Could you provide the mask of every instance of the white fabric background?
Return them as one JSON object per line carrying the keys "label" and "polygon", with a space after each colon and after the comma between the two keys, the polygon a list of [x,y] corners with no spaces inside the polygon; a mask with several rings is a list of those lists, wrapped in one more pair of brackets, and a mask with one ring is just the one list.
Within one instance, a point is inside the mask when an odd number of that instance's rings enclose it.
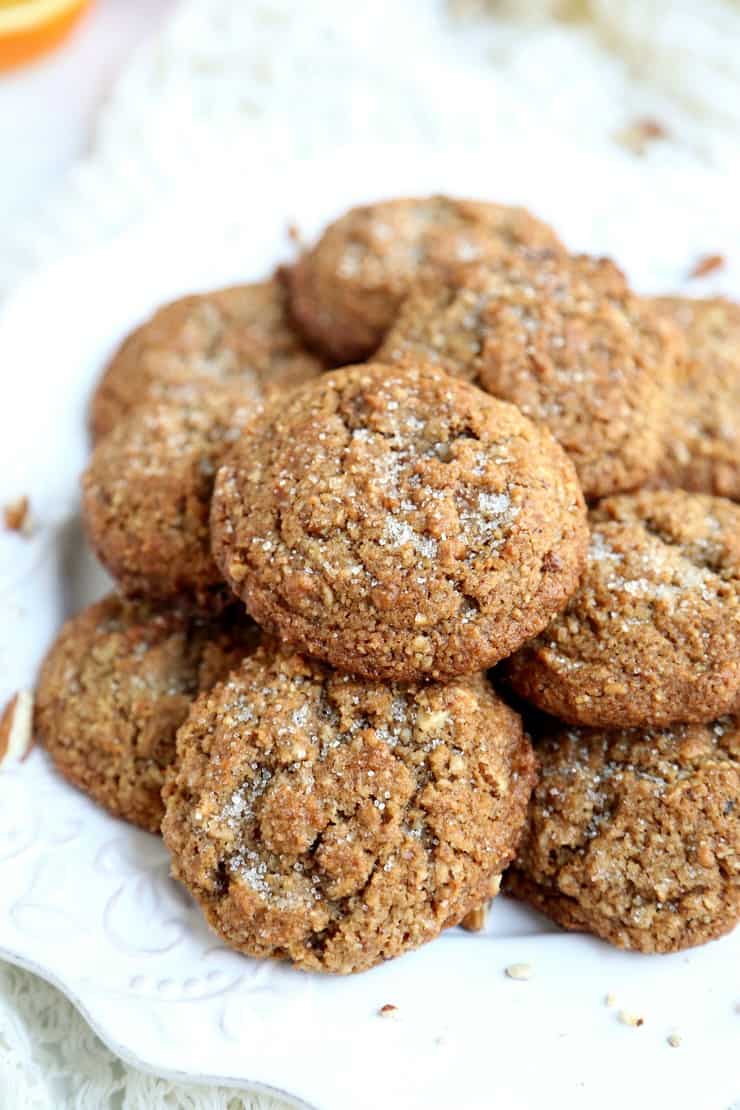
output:
{"label": "white fabric background", "polygon": [[[638,157],[614,138],[640,118],[658,120],[668,136],[648,145],[643,156],[647,189],[652,165],[681,168],[700,162],[740,178],[740,2],[734,0],[414,0],[356,5],[334,0],[187,0],[165,28],[140,48],[116,84],[100,115],[91,150],[59,194],[0,232],[0,289],[8,290],[30,270],[48,260],[86,248],[155,213],[175,191],[180,197],[206,180],[227,175],[243,181],[247,204],[250,167],[269,159],[289,168],[292,157],[322,152],[346,140],[426,142],[438,148],[453,142],[491,151],[491,174],[485,192],[494,191],[496,161],[506,157],[507,135],[562,132],[603,153],[606,174],[610,160]],[[194,1107],[277,1107],[280,1103],[221,1090],[183,1087],[142,1075],[116,1061],[59,993],[29,974],[0,964],[0,1106],[9,1110]]]}

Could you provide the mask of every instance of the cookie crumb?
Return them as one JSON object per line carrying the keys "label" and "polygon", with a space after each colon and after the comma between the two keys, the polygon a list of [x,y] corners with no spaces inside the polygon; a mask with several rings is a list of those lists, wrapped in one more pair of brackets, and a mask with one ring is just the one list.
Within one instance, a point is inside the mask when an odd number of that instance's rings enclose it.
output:
{"label": "cookie crumb", "polygon": [[305,240],[297,223],[292,221],[287,224],[287,236],[290,241],[302,249],[306,246]]}
{"label": "cookie crumb", "polygon": [[699,257],[689,272],[689,278],[701,278],[724,268],[726,261],[725,257],[719,253],[703,255]]}
{"label": "cookie crumb", "polygon": [[679,1047],[682,1043],[682,1038],[679,1034],[674,1032],[667,1036],[667,1043],[672,1047]]}
{"label": "cookie crumb", "polygon": [[606,994],[604,1001],[607,1007],[612,1008],[616,1005],[616,995],[611,992]]}
{"label": "cookie crumb", "polygon": [[30,506],[29,498],[26,496],[22,496],[15,500],[5,505],[3,513],[4,523],[6,529],[26,536],[30,534],[31,528],[31,524],[29,512]]}
{"label": "cookie crumb", "polygon": [[384,1017],[388,1017],[393,1015],[398,1012],[398,1007],[396,1005],[387,1003],[382,1006],[378,1011],[378,1016]]}
{"label": "cookie crumb", "polygon": [[508,977],[515,980],[524,981],[531,979],[535,970],[532,965],[528,963],[514,963],[506,967],[505,972]]}
{"label": "cookie crumb", "polygon": [[33,698],[30,691],[24,690],[15,694],[7,703],[0,717],[0,769],[25,758],[32,747],[33,741],[32,721],[33,717]]}
{"label": "cookie crumb", "polygon": [[625,1010],[620,1010],[618,1014],[618,1019],[621,1024],[632,1027],[641,1027],[644,1023],[644,1019],[641,1017]]}
{"label": "cookie crumb", "polygon": [[665,126],[654,118],[638,118],[616,133],[614,137],[617,143],[634,154],[641,156],[645,154],[650,144],[656,141],[668,138],[669,133]]}
{"label": "cookie crumb", "polygon": [[479,932],[485,927],[487,912],[487,908],[483,905],[468,912],[460,923],[461,927],[468,931],[475,932]]}

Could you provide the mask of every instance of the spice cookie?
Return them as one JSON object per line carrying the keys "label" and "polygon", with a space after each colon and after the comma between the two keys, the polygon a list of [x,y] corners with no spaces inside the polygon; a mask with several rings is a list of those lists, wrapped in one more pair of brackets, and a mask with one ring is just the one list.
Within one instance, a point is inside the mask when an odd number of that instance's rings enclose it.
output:
{"label": "spice cookie", "polygon": [[662,452],[669,382],[673,376],[679,340],[674,328],[631,292],[621,271],[610,260],[560,254],[533,260],[524,253],[511,252],[487,266],[464,267],[447,273],[443,280],[423,282],[412,290],[377,355],[378,361],[395,362],[427,360],[454,375],[474,381],[496,397],[513,402],[529,417],[546,425],[574,462],[585,496],[598,497],[639,487],[657,468]]}
{"label": "spice cookie", "polygon": [[678,725],[666,730],[623,730],[610,732],[572,728],[552,735],[537,747],[542,775],[530,802],[528,822],[515,862],[504,877],[504,889],[528,902],[566,928],[592,932],[620,947],[648,952],[670,952],[709,941],[731,930],[740,919],[740,719],[727,717],[710,724]]}
{"label": "spice cookie", "polygon": [[319,664],[263,648],[195,704],[178,734],[178,764],[168,776],[163,834],[173,859],[173,871],[200,903],[212,928],[230,945],[252,956],[286,958],[302,968],[341,973],[360,971],[429,941],[497,892],[501,872],[515,852],[535,776],[534,757],[518,716],[496,696],[482,675],[444,685],[397,686],[367,682],[333,672]]}
{"label": "spice cookie", "polygon": [[694,300],[677,296],[654,299],[654,307],[674,322],[684,332],[686,352],[670,395],[669,417],[663,460],[657,476],[661,484],[720,495],[740,501],[740,305],[721,299]]}
{"label": "spice cookie", "polygon": [[729,711],[740,690],[740,507],[725,499],[679,491],[658,491],[608,498],[591,514],[592,534],[587,565],[579,589],[546,630],[507,662],[506,671],[514,691],[563,721],[604,727],[666,725],[679,721],[707,722]]}
{"label": "spice cookie", "polygon": [[381,342],[413,280],[422,272],[442,274],[451,266],[497,258],[505,250],[519,246],[536,250],[563,249],[554,231],[524,209],[489,203],[435,196],[423,198],[402,198],[354,208],[328,227],[317,244],[286,271],[292,313],[309,341],[338,365],[370,357]]}
{"label": "spice cookie", "polygon": [[512,652],[563,607],[576,587],[585,556],[588,536],[582,497],[571,462],[545,429],[537,428],[515,408],[433,368],[391,368],[376,364],[336,370],[269,407],[237,444],[217,476],[212,507],[212,550],[225,578],[257,620],[295,648],[352,673],[407,681],[423,677],[446,678],[483,669]]}
{"label": "spice cookie", "polygon": [[194,602],[202,608],[215,608],[234,600],[212,558],[210,546],[209,514],[215,471],[226,453],[259,408],[228,386],[206,387],[201,383],[182,389],[178,401],[137,407],[98,443],[83,477],[83,513],[88,537],[96,553],[127,596],[166,601]]}
{"label": "spice cookie", "polygon": [[67,621],[41,668],[36,697],[35,730],[61,774],[112,813],[151,831],[158,833],[163,813],[161,794],[165,769],[175,755],[175,732],[186,716],[192,699],[221,679],[258,645],[259,631],[247,617],[232,611],[214,622],[195,621],[170,608],[160,611],[144,605],[129,605],[112,595]]}
{"label": "spice cookie", "polygon": [[318,375],[323,368],[318,359],[305,350],[288,320],[285,290],[277,280],[188,296],[160,308],[155,315],[126,338],[104,372],[92,400],[90,419],[93,438],[97,441],[134,408],[145,402],[166,400],[194,381],[233,384],[242,390],[246,399],[261,401]]}

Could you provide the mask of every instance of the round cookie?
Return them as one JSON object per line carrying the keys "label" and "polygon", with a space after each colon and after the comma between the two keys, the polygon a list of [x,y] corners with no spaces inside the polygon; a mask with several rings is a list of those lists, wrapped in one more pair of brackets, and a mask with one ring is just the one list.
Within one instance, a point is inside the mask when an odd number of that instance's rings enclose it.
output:
{"label": "round cookie", "polygon": [[655,308],[683,330],[686,350],[669,397],[669,415],[664,454],[657,478],[660,484],[719,495],[740,501],[740,305],[720,298],[700,300],[678,297],[664,297],[653,300]]}
{"label": "round cookie", "polygon": [[552,251],[564,249],[552,229],[524,209],[496,204],[436,196],[420,198],[402,198],[354,208],[327,227],[318,243],[286,271],[292,313],[309,341],[338,365],[367,358],[377,349],[412,282],[422,273],[443,274],[448,268],[475,261],[490,261],[512,246]]}
{"label": "round cookie", "polygon": [[542,775],[530,802],[527,827],[514,863],[504,877],[504,890],[526,901],[566,928],[592,932],[620,947],[647,952],[671,952],[709,941],[728,932],[740,921],[740,719],[727,717],[710,724],[678,725],[666,730],[565,730],[550,736],[536,748]]}
{"label": "round cookie", "polygon": [[331,372],[265,411],[237,444],[217,476],[212,505],[212,549],[225,578],[256,619],[290,645],[350,673],[408,681],[421,677],[446,678],[483,669],[512,652],[562,608],[576,587],[587,548],[586,511],[572,465],[546,429],[537,428],[515,408],[433,368],[392,368],[372,364]]}
{"label": "round cookie", "polygon": [[206,384],[230,383],[241,388],[246,399],[261,401],[318,375],[323,368],[319,360],[303,347],[288,319],[285,291],[281,283],[275,280],[184,297],[164,306],[126,338],[106,368],[92,398],[90,420],[93,437],[97,442],[134,408],[145,402],[168,400],[196,380]]}
{"label": "round cookie", "polygon": [[127,596],[157,600],[194,602],[202,608],[216,608],[233,600],[213,559],[210,546],[209,513],[215,473],[225,454],[259,409],[232,387],[205,387],[200,383],[183,389],[177,402],[146,405],[135,409],[96,445],[83,479],[83,514],[88,537],[96,553]]}
{"label": "round cookie", "polygon": [[669,382],[673,375],[679,340],[675,330],[629,289],[623,274],[610,260],[560,254],[534,259],[513,251],[488,266],[462,267],[433,282],[423,282],[410,293],[377,356],[379,362],[429,361],[452,374],[475,382],[493,395],[516,404],[529,418],[545,424],[573,460],[586,498],[593,498],[637,488],[655,471],[662,454]]}
{"label": "round cookie", "polygon": [[535,775],[535,759],[518,717],[479,675],[447,685],[399,686],[371,683],[333,672],[319,664],[263,648],[193,706],[178,735],[178,764],[168,776],[163,834],[173,860],[173,871],[200,903],[212,928],[230,945],[252,956],[286,958],[302,968],[339,973],[360,971],[429,941],[497,892],[501,872],[516,849]]}
{"label": "round cookie", "polygon": [[679,491],[656,491],[605,499],[591,514],[592,535],[587,565],[579,589],[547,629],[507,662],[505,670],[514,690],[543,710],[567,722],[604,727],[666,725],[678,721],[707,722],[729,711],[740,691],[740,507],[725,499]]}
{"label": "round cookie", "polygon": [[43,663],[36,692],[34,730],[62,775],[112,813],[153,832],[159,832],[163,810],[161,794],[165,770],[175,755],[175,732],[186,717],[192,698],[226,676],[258,643],[259,631],[249,619],[233,610],[214,622],[195,621],[172,609],[158,610],[142,605],[130,605],[111,595],[67,621]]}

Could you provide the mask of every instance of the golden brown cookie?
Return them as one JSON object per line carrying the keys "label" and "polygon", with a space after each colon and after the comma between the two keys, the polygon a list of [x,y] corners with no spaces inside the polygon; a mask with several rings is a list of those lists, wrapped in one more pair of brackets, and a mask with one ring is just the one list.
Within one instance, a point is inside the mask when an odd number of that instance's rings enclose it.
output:
{"label": "golden brown cookie", "polygon": [[128,597],[188,603],[213,610],[234,600],[211,556],[209,521],[210,504],[216,470],[229,449],[260,408],[231,387],[206,387],[201,383],[182,390],[178,401],[137,407],[98,443],[83,477],[83,515],[88,538],[101,561]]}
{"label": "golden brown cookie", "polygon": [[188,296],[160,308],[152,317],[127,337],[106,368],[92,399],[90,419],[93,438],[97,441],[134,408],[145,402],[168,400],[196,380],[206,384],[229,383],[243,390],[245,398],[259,402],[316,376],[323,368],[319,360],[305,350],[287,317],[285,290],[277,280]]}
{"label": "golden brown cookie", "polygon": [[389,368],[373,363],[329,373],[268,408],[236,446],[217,476],[212,507],[213,551],[223,575],[257,620],[291,645],[351,673],[409,681],[422,677],[446,678],[486,668],[513,651],[564,606],[577,584],[588,544],[584,504],[571,462],[546,430],[533,425],[517,409],[435,369]]}
{"label": "golden brown cookie", "polygon": [[534,756],[518,716],[495,695],[482,675],[444,685],[398,686],[368,682],[335,673],[317,663],[262,649],[194,705],[178,736],[178,765],[168,777],[163,835],[173,858],[173,871],[200,903],[212,928],[230,945],[252,956],[286,958],[302,968],[339,973],[358,972],[428,941],[496,892],[501,872],[515,852],[535,776]]}
{"label": "golden brown cookie", "polygon": [[292,312],[308,340],[337,364],[366,359],[377,349],[412,282],[422,273],[444,274],[450,266],[494,259],[507,249],[519,246],[536,250],[563,249],[553,230],[524,209],[496,204],[436,196],[421,198],[404,198],[353,208],[327,228],[319,241],[286,274],[290,291]]}
{"label": "golden brown cookie", "polygon": [[505,875],[503,887],[567,928],[595,933],[619,947],[648,952],[670,952],[703,943],[729,932],[740,920],[740,720],[727,717],[711,724],[678,725],[666,730],[623,730],[609,732],[574,728],[554,733],[536,747],[542,775],[530,802],[527,828],[514,864]]}
{"label": "golden brown cookie", "polygon": [[143,605],[129,605],[111,595],[67,621],[41,668],[36,697],[34,729],[62,775],[112,813],[151,831],[158,833],[163,813],[161,794],[165,770],[175,754],[175,734],[196,695],[226,676],[259,642],[259,631],[249,619],[235,609],[213,622],[194,620],[173,609],[159,610]]}
{"label": "golden brown cookie", "polygon": [[473,381],[493,395],[516,404],[529,418],[545,424],[573,460],[586,498],[597,497],[637,488],[654,472],[662,455],[668,392],[680,343],[676,330],[630,290],[622,272],[609,260],[560,253],[534,259],[521,252],[510,252],[487,266],[469,266],[414,287],[377,355],[379,362],[429,361],[452,374]]}
{"label": "golden brown cookie", "polygon": [[567,722],[605,727],[667,725],[677,721],[707,722],[729,711],[740,690],[740,507],[725,499],[677,491],[659,491],[609,498],[591,513],[592,536],[587,565],[579,589],[547,629],[505,664],[513,690],[545,711]]}
{"label": "golden brown cookie", "polygon": [[656,478],[660,484],[719,495],[740,501],[740,305],[720,298],[703,300],[675,297],[664,297],[653,300],[654,307],[684,331],[685,354],[671,392],[664,456]]}

